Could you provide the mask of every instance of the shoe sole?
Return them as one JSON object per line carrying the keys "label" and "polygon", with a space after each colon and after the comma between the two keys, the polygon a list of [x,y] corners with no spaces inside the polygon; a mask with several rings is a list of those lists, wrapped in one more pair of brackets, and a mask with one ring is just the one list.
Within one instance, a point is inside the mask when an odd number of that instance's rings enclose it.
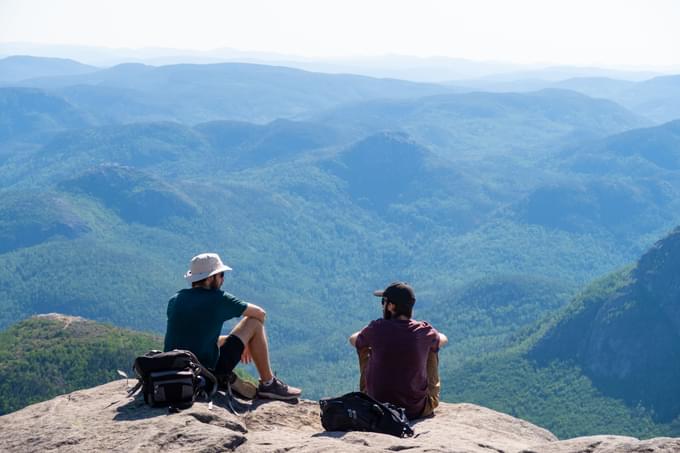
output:
{"label": "shoe sole", "polygon": [[257,387],[254,385],[243,381],[237,380],[235,383],[231,384],[231,388],[232,392],[243,398],[252,400],[256,397],[257,393]]}
{"label": "shoe sole", "polygon": [[232,387],[230,392],[242,399],[247,400],[254,400],[257,395],[257,393],[250,393],[240,392]]}
{"label": "shoe sole", "polygon": [[274,399],[277,400],[288,400],[297,399],[301,396],[299,395],[290,395],[286,396],[273,393],[262,392],[258,392],[258,396],[262,398]]}
{"label": "shoe sole", "polygon": [[243,399],[252,400],[256,398],[257,394],[256,392],[249,393],[243,392],[237,390],[232,387],[231,389],[234,394],[239,397]]}

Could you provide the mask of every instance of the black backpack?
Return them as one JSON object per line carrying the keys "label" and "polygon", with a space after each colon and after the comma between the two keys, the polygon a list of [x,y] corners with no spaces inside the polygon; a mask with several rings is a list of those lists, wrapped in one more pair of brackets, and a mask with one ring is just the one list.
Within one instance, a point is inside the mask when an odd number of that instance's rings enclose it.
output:
{"label": "black backpack", "polygon": [[405,413],[405,409],[389,403],[382,403],[361,392],[354,392],[333,398],[324,398],[319,401],[321,412],[321,423],[326,431],[367,431],[384,433],[400,437],[409,437],[414,435],[414,431],[410,426]]}
{"label": "black backpack", "polygon": [[138,379],[137,385],[129,391],[129,395],[133,395],[141,386],[145,402],[151,406],[167,406],[171,409],[182,409],[190,407],[199,395],[210,399],[216,393],[218,386],[216,377],[202,365],[191,351],[185,350],[174,350],[166,352],[153,350],[135,359],[133,369]]}

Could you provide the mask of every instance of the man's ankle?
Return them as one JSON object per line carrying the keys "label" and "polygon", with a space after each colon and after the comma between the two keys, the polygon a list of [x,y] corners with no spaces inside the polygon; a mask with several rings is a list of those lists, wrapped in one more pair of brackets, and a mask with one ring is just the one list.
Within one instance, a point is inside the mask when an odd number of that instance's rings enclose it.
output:
{"label": "man's ankle", "polygon": [[274,379],[275,375],[275,374],[272,369],[268,369],[263,372],[265,373],[261,372],[258,373],[260,378],[259,381],[263,383],[269,383]]}

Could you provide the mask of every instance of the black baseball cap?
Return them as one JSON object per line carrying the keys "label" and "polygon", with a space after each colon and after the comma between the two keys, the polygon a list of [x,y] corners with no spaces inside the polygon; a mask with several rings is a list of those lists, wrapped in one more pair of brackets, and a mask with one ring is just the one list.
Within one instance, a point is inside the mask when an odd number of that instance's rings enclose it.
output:
{"label": "black baseball cap", "polygon": [[400,305],[414,305],[416,300],[414,291],[408,283],[398,281],[392,283],[383,290],[377,290],[372,293],[378,297],[385,297],[389,302]]}

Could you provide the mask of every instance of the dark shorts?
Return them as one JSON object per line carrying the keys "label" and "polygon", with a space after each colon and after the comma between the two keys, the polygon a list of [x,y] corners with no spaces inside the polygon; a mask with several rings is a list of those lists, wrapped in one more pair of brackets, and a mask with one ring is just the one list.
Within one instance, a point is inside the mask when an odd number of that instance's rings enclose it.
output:
{"label": "dark shorts", "polygon": [[214,371],[216,375],[229,375],[239,362],[244,349],[244,345],[241,340],[241,339],[234,335],[229,335],[226,339],[225,343],[220,347],[218,361]]}

